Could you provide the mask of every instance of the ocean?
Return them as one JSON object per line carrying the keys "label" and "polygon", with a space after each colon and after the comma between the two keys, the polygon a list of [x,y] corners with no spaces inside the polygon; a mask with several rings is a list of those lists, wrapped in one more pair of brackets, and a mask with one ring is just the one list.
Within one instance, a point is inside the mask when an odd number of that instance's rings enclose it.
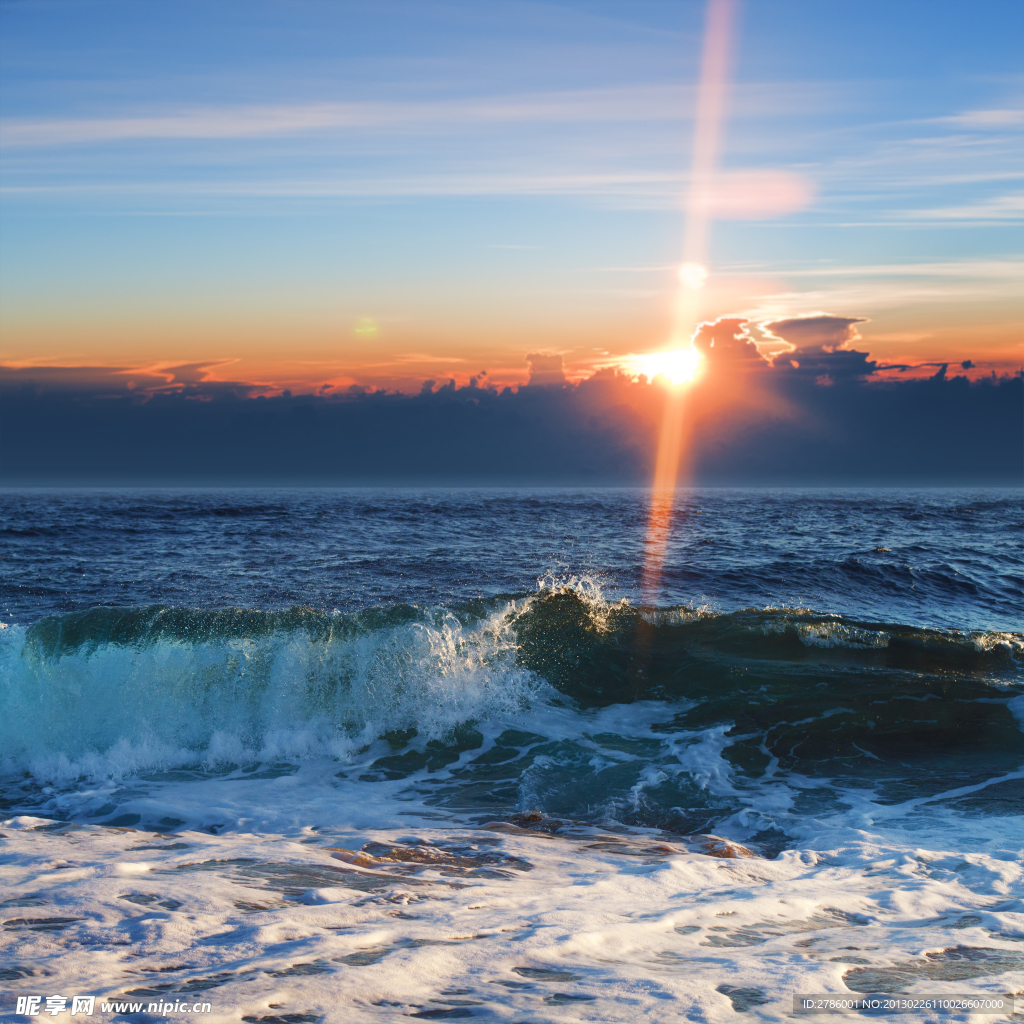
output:
{"label": "ocean", "polygon": [[641,489],[375,489],[3,491],[0,599],[0,1018],[15,1021],[91,996],[96,1019],[276,1022],[445,1020],[650,1022],[784,1020],[838,1000],[874,999],[869,1015],[913,1020],[968,1019],[959,996],[996,1000],[993,1021],[1024,1012],[1024,513],[1019,489],[679,490],[657,590],[643,590],[649,495]]}

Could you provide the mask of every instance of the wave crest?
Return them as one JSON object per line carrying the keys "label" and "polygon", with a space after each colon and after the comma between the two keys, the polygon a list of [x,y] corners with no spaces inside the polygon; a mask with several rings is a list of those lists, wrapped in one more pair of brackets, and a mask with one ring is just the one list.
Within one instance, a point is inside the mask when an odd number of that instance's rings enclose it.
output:
{"label": "wave crest", "polygon": [[543,685],[531,670],[517,663],[512,623],[516,602],[506,602],[482,616],[460,616],[451,611],[402,605],[350,615],[324,614],[297,607],[279,612],[166,608],[102,609],[45,619],[26,630],[11,627],[0,640],[0,659],[5,686],[0,697],[0,745],[7,755],[49,774],[89,762],[93,770],[103,770],[95,755],[128,743],[119,761],[135,769],[146,762],[169,764],[197,755],[237,757],[240,746],[252,752],[301,753],[314,747],[338,755],[385,733],[413,729],[429,737],[444,737],[464,721],[510,712],[530,705]]}
{"label": "wave crest", "polygon": [[48,778],[217,759],[314,755],[345,756],[381,736],[407,734],[446,742],[467,723],[511,721],[528,709],[561,705],[559,713],[590,714],[598,708],[650,700],[668,702],[683,729],[725,728],[734,744],[749,734],[751,766],[773,758],[785,766],[823,757],[891,758],[931,749],[1002,748],[1009,755],[1021,747],[1022,733],[1013,715],[1021,692],[1024,639],[1020,635],[930,630],[905,625],[862,622],[805,610],[769,608],[719,613],[703,607],[643,608],[606,601],[594,580],[547,581],[537,593],[480,600],[446,608],[399,604],[345,615],[295,607],[279,611],[170,608],[98,608],[0,632],[0,746],[8,760]]}

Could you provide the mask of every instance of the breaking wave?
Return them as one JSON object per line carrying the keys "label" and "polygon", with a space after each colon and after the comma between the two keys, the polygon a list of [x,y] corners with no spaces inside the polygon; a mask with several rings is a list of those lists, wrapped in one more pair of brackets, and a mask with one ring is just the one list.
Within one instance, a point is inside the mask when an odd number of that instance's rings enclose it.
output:
{"label": "breaking wave", "polygon": [[746,747],[746,761],[804,770],[824,758],[886,759],[976,749],[1014,754],[1024,749],[1019,723],[1024,639],[1020,634],[944,631],[858,621],[804,610],[766,609],[720,613],[684,607],[645,609],[605,602],[593,586],[578,585],[442,608],[402,604],[341,615],[296,608],[279,611],[100,607],[0,632],[3,686],[0,696],[0,739],[6,758],[47,775],[102,769],[117,748],[126,770],[208,757],[346,755],[382,735],[404,733],[443,743],[464,725],[514,719],[540,707],[560,707],[577,712],[641,701],[667,702],[679,728],[726,731],[734,750]]}

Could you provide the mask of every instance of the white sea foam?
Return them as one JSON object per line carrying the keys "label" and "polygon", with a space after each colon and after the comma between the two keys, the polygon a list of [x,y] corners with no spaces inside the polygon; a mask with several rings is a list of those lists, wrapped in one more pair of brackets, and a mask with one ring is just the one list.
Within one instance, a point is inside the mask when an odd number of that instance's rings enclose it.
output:
{"label": "white sea foam", "polygon": [[[20,816],[5,822],[4,886],[24,903],[0,905],[7,962],[27,972],[9,984],[14,994],[94,994],[102,998],[159,999],[146,992],[199,992],[213,1005],[212,1021],[301,1013],[341,1021],[395,1021],[447,1007],[497,1019],[541,1021],[733,1021],[736,989],[751,1015],[764,1020],[789,1019],[794,992],[857,994],[865,968],[891,973],[908,993],[1020,991],[1024,983],[1024,886],[1018,821],[997,817],[966,819],[943,807],[916,808],[920,827],[907,831],[892,814],[883,826],[863,827],[863,808],[805,824],[796,845],[774,858],[719,859],[640,832],[577,831],[571,838],[469,828],[458,818],[401,795],[402,783],[383,783],[368,808],[362,784],[336,779],[327,765],[309,763],[293,775],[247,782],[230,779],[164,783],[148,795],[170,814],[202,811],[208,826],[167,835],[86,825],[55,832],[43,818]],[[334,849],[357,850],[370,843],[429,853],[437,864],[352,858]],[[445,868],[444,851],[471,845],[499,869]],[[972,949],[974,974],[942,973],[944,950]]]}

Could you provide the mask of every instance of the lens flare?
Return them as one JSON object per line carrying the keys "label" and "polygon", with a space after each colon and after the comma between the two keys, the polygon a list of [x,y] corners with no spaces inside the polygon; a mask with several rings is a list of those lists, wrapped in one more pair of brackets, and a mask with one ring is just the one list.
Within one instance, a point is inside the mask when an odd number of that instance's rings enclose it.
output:
{"label": "lens flare", "polygon": [[[692,336],[702,318],[703,288],[708,275],[706,267],[714,205],[707,200],[715,188],[719,148],[725,116],[736,0],[708,0],[696,113],[678,293],[676,297],[672,350],[651,355],[652,368],[678,386],[694,380],[701,366],[700,354],[684,340]],[[685,404],[690,389],[679,386],[667,390],[652,485],[643,580],[644,602],[655,603],[672,529],[675,490],[686,445],[687,420]]]}
{"label": "lens flare", "polygon": [[708,275],[708,271],[706,267],[700,264],[692,263],[685,263],[680,267],[679,274],[679,278],[684,287],[692,289],[698,289],[703,287],[706,282]]}
{"label": "lens flare", "polygon": [[365,339],[371,339],[376,337],[379,333],[379,326],[373,318],[368,316],[359,318],[352,331],[359,337]]}

